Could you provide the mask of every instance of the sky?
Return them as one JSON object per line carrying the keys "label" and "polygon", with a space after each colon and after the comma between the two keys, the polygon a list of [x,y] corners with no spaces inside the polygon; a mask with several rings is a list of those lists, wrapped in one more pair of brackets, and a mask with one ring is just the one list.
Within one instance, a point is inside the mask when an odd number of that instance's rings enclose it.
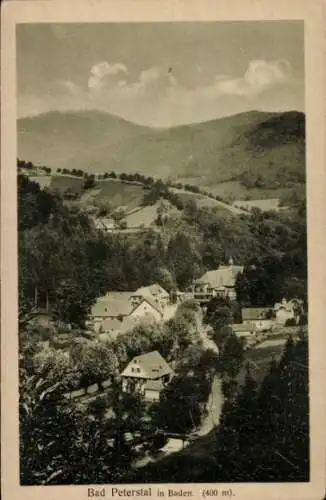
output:
{"label": "sky", "polygon": [[139,124],[156,127],[165,127],[205,121],[250,110],[276,111],[295,110],[304,111],[304,42],[303,23],[299,21],[240,22],[107,23],[59,24],[21,24],[17,26],[17,100],[19,117],[30,116],[53,110],[59,111],[93,109],[105,111]]}

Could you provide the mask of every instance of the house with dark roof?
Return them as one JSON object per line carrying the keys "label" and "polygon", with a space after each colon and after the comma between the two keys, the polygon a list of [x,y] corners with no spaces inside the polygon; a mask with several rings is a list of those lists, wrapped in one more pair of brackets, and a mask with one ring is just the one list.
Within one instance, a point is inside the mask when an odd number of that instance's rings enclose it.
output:
{"label": "house with dark roof", "polygon": [[190,288],[190,292],[192,293],[192,297],[197,301],[204,304],[210,301],[213,297],[220,296],[228,297],[232,300],[236,300],[236,294],[235,285],[238,274],[243,272],[243,266],[233,264],[233,259],[230,258],[228,266],[221,266],[217,269],[208,271],[199,278],[195,280]]}
{"label": "house with dark roof", "polygon": [[163,389],[170,381],[174,373],[172,369],[158,351],[154,351],[134,357],[126,367],[121,374],[122,384],[123,391],[128,392],[140,391],[144,396],[145,400],[150,401],[158,401],[160,393]]}

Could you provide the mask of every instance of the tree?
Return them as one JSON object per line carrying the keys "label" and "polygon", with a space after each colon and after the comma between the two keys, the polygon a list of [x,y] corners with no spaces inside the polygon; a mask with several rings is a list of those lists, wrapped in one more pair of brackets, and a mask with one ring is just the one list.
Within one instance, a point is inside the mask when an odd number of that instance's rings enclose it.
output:
{"label": "tree", "polygon": [[235,398],[225,403],[220,421],[216,454],[216,465],[209,479],[217,481],[253,481],[257,482],[278,481],[309,481],[309,410],[308,387],[308,360],[307,339],[304,338],[295,343],[290,338],[279,363],[273,362],[269,372],[259,387],[250,374],[247,373],[244,385]]}
{"label": "tree", "polygon": [[292,276],[285,279],[283,286],[280,292],[281,296],[287,299],[297,298],[303,300],[307,304],[307,281],[299,278],[295,276]]}
{"label": "tree", "polygon": [[128,229],[127,228],[127,221],[125,220],[120,220],[118,223],[119,228],[122,230]]}
{"label": "tree", "polygon": [[205,410],[205,406],[209,396],[210,389],[208,381],[203,377],[197,375],[189,376],[175,376],[168,386],[161,392],[158,413],[159,422],[158,420],[159,427],[172,432],[184,434],[189,432],[197,427],[200,423]]}
{"label": "tree", "polygon": [[168,220],[169,212],[169,205],[166,201],[162,200],[161,199],[156,209],[157,215],[156,224],[160,226],[162,226],[164,232],[166,221]]}
{"label": "tree", "polygon": [[113,349],[106,345],[96,341],[85,344],[76,344],[71,351],[71,357],[74,363],[80,372],[81,376],[81,385],[86,386],[95,383],[101,384],[106,378],[117,374],[119,367],[118,360]]}
{"label": "tree", "polygon": [[176,371],[185,375],[189,375],[196,374],[204,377],[212,383],[213,377],[217,372],[219,367],[219,356],[214,350],[206,349],[199,343],[188,346],[185,350],[184,349],[182,356],[177,365]]}
{"label": "tree", "polygon": [[219,328],[220,326],[229,325],[232,321],[232,306],[229,297],[216,296],[211,299],[208,303],[206,309],[205,318],[205,322],[209,324],[213,327]]}
{"label": "tree", "polygon": [[50,383],[54,385],[60,383],[63,390],[72,390],[79,386],[80,378],[80,372],[73,365],[69,357],[68,353],[53,348],[49,348],[41,351],[34,356],[33,365],[34,373],[40,377],[47,380]]}
{"label": "tree", "polygon": [[236,336],[233,332],[228,336],[220,353],[220,368],[222,372],[228,375],[233,378],[239,373],[243,362],[244,356],[244,348],[243,341]]}
{"label": "tree", "polygon": [[196,333],[192,324],[183,316],[179,315],[172,318],[167,322],[167,327],[173,340],[173,349],[176,353],[188,347],[195,339]]}
{"label": "tree", "polygon": [[78,412],[69,402],[59,397],[60,389],[60,383],[53,384],[48,380],[33,376],[29,377],[24,370],[20,370],[20,379],[19,417],[20,425],[20,479],[22,485],[40,485],[60,483],[69,469],[70,454],[67,454],[67,449],[71,449],[71,444],[78,441],[76,422],[78,418]]}
{"label": "tree", "polygon": [[199,256],[196,255],[191,246],[188,238],[183,232],[178,232],[175,236],[170,239],[167,251],[167,258],[169,263],[169,267],[173,270],[177,282],[180,288],[183,289],[192,283],[193,280],[198,269]]}
{"label": "tree", "polygon": [[225,343],[230,335],[232,331],[232,327],[230,326],[232,323],[232,311],[230,306],[225,303],[225,305],[219,303],[219,300],[214,308],[213,308],[211,303],[210,309],[209,307],[206,314],[206,322],[207,320],[213,329],[213,333],[212,337],[220,351],[223,349]]}
{"label": "tree", "polygon": [[189,219],[191,221],[197,216],[198,208],[196,202],[194,198],[191,198],[186,204],[184,208],[184,213],[185,217]]}
{"label": "tree", "polygon": [[141,431],[145,438],[153,432],[145,421],[145,406],[139,394],[124,394],[118,386],[113,386],[111,397],[105,396],[98,398],[90,404],[89,408],[85,408],[81,405],[77,406],[74,402],[61,397],[60,383],[53,385],[47,380],[36,376],[28,377],[22,369],[20,375],[20,477],[22,485],[89,484],[114,483],[121,482],[128,471],[135,456],[135,446],[137,442],[137,435]]}
{"label": "tree", "polygon": [[84,190],[94,188],[96,184],[95,180],[95,176],[93,174],[89,175],[87,173],[85,178],[84,185]]}
{"label": "tree", "polygon": [[157,283],[163,287],[166,291],[170,292],[175,290],[176,289],[176,285],[174,277],[170,270],[167,267],[161,266],[153,270],[153,282]]}
{"label": "tree", "polygon": [[153,205],[159,201],[161,195],[160,192],[156,186],[156,184],[145,191],[145,195],[144,193],[142,204],[145,206],[149,206]]}

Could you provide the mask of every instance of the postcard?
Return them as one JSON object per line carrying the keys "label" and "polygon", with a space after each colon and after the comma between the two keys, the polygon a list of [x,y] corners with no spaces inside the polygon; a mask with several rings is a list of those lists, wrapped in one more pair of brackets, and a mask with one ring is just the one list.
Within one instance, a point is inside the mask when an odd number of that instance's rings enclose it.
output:
{"label": "postcard", "polygon": [[320,500],[325,494],[325,401],[323,383],[325,372],[325,216],[324,11],[322,1],[131,1],[26,1],[5,1],[2,13],[1,299],[2,483],[3,499],[108,499],[248,498]]}

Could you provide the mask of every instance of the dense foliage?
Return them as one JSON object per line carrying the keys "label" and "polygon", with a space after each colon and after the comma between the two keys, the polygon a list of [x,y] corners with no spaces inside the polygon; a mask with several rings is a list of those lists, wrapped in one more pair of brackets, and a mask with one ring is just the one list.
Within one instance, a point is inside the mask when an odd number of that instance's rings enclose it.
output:
{"label": "dense foliage", "polygon": [[[19,302],[22,331],[20,337],[20,384],[21,480],[23,484],[78,484],[125,481],[136,456],[137,435],[150,442],[158,428],[171,432],[190,432],[200,425],[205,412],[214,377],[219,374],[226,400],[217,437],[218,446],[208,464],[190,470],[187,463],[180,460],[174,470],[164,469],[150,477],[155,465],[140,473],[137,480],[158,478],[169,481],[306,480],[308,473],[308,402],[307,341],[303,338],[297,345],[289,341],[280,365],[274,363],[262,385],[258,384],[248,371],[243,387],[238,385],[237,377],[243,371],[244,345],[230,330],[229,325],[239,312],[238,307],[227,300],[215,299],[208,305],[204,319],[211,327],[218,353],[204,349],[200,340],[201,310],[193,301],[182,302],[173,318],[164,324],[141,324],[111,342],[85,341],[85,321],[96,298],[111,290],[132,290],[157,281],[174,295],[178,287],[184,291],[192,281],[207,269],[214,269],[232,258],[246,267],[235,283],[241,305],[272,305],[283,296],[307,299],[306,217],[304,199],[291,211],[282,213],[254,211],[246,216],[237,217],[198,207],[193,201],[184,205],[162,182],[134,174],[132,181],[147,184],[143,203],[152,204],[164,199],[182,209],[178,217],[165,218],[162,210],[160,230],[147,230],[134,236],[121,233],[104,233],[96,230],[87,214],[54,191],[42,189],[20,172],[18,178],[19,236]],[[163,392],[158,405],[153,405],[152,412],[146,411],[141,398],[122,394],[115,377],[134,356],[157,349],[172,365],[178,375]],[[67,391],[95,383],[100,387],[104,379],[112,380],[110,390],[92,402],[87,408],[62,398]],[[34,305],[47,305],[53,322],[46,330],[30,324],[28,317]],[[52,337],[61,324],[73,326],[73,330],[66,330],[66,350],[57,349]],[[76,170],[86,189],[93,186],[94,178]],[[37,341],[49,341],[50,347],[43,350]],[[121,173],[120,179],[127,182],[131,178]],[[33,164],[23,164],[24,169],[33,169]],[[117,178],[113,172],[106,177]]]}
{"label": "dense foliage", "polygon": [[248,372],[244,385],[238,392],[236,397],[227,401],[220,422],[217,455],[217,467],[211,479],[219,481],[255,481],[259,482],[272,481],[309,481],[309,412],[308,389],[308,348],[306,338],[295,344],[291,338],[287,344],[280,365],[273,363],[269,372],[260,388]]}
{"label": "dense foliage", "polygon": [[309,481],[309,417],[308,350],[307,339],[303,338],[296,343],[290,340],[279,363],[273,362],[269,372],[261,384],[257,383],[248,371],[244,385],[240,387],[235,381],[223,408],[219,427],[206,438],[200,439],[183,452],[172,455],[132,473],[129,480],[139,483],[157,481],[181,483],[192,482],[274,482]]}
{"label": "dense foliage", "polygon": [[[245,267],[244,273],[238,278],[236,289],[241,303],[251,305],[271,305],[283,295],[290,297],[294,295],[306,301],[307,261],[306,230],[306,213],[304,201],[295,209],[284,213],[253,211],[250,215],[237,217],[220,215],[218,211],[197,207],[194,201],[189,201],[178,218],[169,218],[164,224],[164,230],[162,234],[150,229],[135,237],[122,234],[103,234],[96,232],[87,216],[80,209],[66,205],[57,193],[41,188],[22,174],[18,174],[18,185],[20,268],[20,305],[22,310],[28,310],[35,299],[36,288],[47,295],[58,318],[72,322],[82,322],[93,300],[104,291],[116,289],[124,290],[131,289],[157,281],[171,291],[177,287],[184,289],[206,269],[213,269],[226,262],[231,254],[236,263],[243,263]],[[173,202],[173,195],[164,183],[153,180],[148,195],[155,197],[149,203],[157,201],[162,196]]]}
{"label": "dense foliage", "polygon": [[[117,387],[113,389],[110,400],[98,399],[91,403],[89,409],[60,397],[60,383],[52,385],[51,380],[27,375],[25,371],[21,371],[20,376],[20,479],[22,485],[71,484],[93,484],[118,482],[129,469],[135,454],[133,441],[128,440],[128,435],[134,436],[136,432],[145,431],[144,422],[145,408],[142,400],[137,394],[133,395],[125,394]],[[110,408],[110,416],[105,416],[108,408]]]}

